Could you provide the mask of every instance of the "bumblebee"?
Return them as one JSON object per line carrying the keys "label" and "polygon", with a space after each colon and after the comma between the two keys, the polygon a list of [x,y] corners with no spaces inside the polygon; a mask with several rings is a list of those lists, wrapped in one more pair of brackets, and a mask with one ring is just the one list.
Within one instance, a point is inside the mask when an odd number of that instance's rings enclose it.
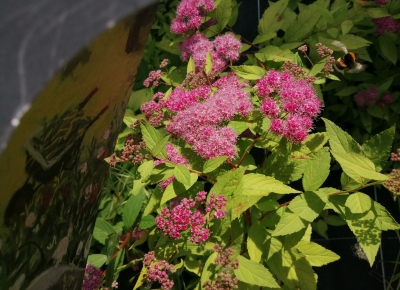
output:
{"label": "bumblebee", "polygon": [[349,73],[356,73],[361,72],[365,70],[367,66],[363,64],[356,62],[359,56],[358,53],[350,52],[349,52],[344,44],[339,41],[333,41],[332,44],[336,46],[342,50],[345,54],[345,55],[337,59],[335,63],[334,64],[335,69],[339,72],[341,72],[345,71]]}

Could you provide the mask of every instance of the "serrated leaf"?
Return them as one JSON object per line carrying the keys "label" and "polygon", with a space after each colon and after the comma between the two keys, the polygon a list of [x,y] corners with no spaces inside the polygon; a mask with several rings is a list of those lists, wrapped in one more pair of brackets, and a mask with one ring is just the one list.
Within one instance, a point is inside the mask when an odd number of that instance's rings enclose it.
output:
{"label": "serrated leaf", "polygon": [[284,183],[288,183],[297,180],[301,178],[304,172],[306,164],[309,161],[305,159],[292,158],[291,154],[281,155],[274,153],[272,153],[267,159],[264,163],[261,171],[264,175],[271,176],[280,181]]}
{"label": "serrated leaf", "polygon": [[346,132],[332,122],[327,119],[322,118],[325,124],[328,136],[329,136],[329,143],[332,151],[337,152],[345,152],[362,153],[362,147]]}
{"label": "serrated leaf", "polygon": [[140,222],[139,228],[142,229],[147,229],[153,227],[155,224],[155,219],[152,215],[148,215],[143,217],[142,218]]}
{"label": "serrated leaf", "polygon": [[154,166],[154,161],[152,160],[145,160],[137,169],[140,174],[141,180],[144,181],[150,176],[153,170]]}
{"label": "serrated leaf", "polygon": [[318,11],[328,23],[333,23],[334,21],[332,14],[331,14],[327,8],[317,2],[316,1],[315,5]]}
{"label": "serrated leaf", "polygon": [[151,151],[154,156],[161,158],[167,158],[166,145],[168,143],[170,136],[171,135],[166,135],[159,141],[155,144]]}
{"label": "serrated leaf", "polygon": [[241,281],[249,284],[267,287],[275,289],[279,289],[279,286],[270,272],[262,265],[258,263],[249,260],[242,256],[238,256],[237,258],[239,261],[239,268],[234,270],[235,276]]}
{"label": "serrated leaf", "polygon": [[376,225],[379,229],[384,231],[389,230],[396,230],[400,229],[400,226],[397,222],[386,209],[380,204],[374,201],[373,204],[373,208],[375,211],[377,217],[376,221]]}
{"label": "serrated leaf", "polygon": [[326,203],[326,195],[320,192],[306,191],[305,193],[297,196],[291,201],[284,213],[276,228],[273,233],[274,236],[287,235],[298,231],[304,228],[317,217],[324,208]]}
{"label": "serrated leaf", "polygon": [[177,164],[174,169],[174,175],[178,182],[179,182],[185,185],[190,185],[191,181],[191,177],[190,172],[186,167],[180,164]]}
{"label": "serrated leaf", "polygon": [[186,258],[184,262],[184,267],[189,271],[193,273],[198,276],[200,276],[200,270],[202,265],[202,261],[198,260],[193,260],[189,258]]}
{"label": "serrated leaf", "polygon": [[144,142],[145,142],[147,147],[151,150],[153,149],[156,144],[162,140],[162,137],[160,133],[153,127],[147,123],[141,123],[140,126],[143,137]]}
{"label": "serrated leaf", "polygon": [[226,156],[220,156],[218,157],[212,158],[208,160],[204,163],[203,169],[203,173],[208,173],[213,171],[219,167],[222,163],[226,161],[228,157]]}
{"label": "serrated leaf", "polygon": [[206,55],[206,59],[205,70],[206,74],[209,74],[212,70],[213,64],[212,57],[210,51],[208,51]]}
{"label": "serrated leaf", "polygon": [[112,227],[110,223],[101,218],[97,218],[93,234],[93,237],[99,242],[104,245],[107,237],[111,234],[116,232],[115,231],[113,227]]}
{"label": "serrated leaf", "polygon": [[301,143],[304,144],[310,151],[311,152],[316,152],[318,151],[328,142],[329,138],[327,133],[325,132],[321,132],[319,133],[309,134],[306,139]]}
{"label": "serrated leaf", "polygon": [[385,7],[380,7],[382,8],[370,8],[366,9],[366,13],[372,18],[381,18],[391,16]]}
{"label": "serrated leaf", "polygon": [[382,174],[375,171],[375,165],[370,160],[363,156],[354,153],[350,153],[336,152],[332,151],[331,153],[341,166],[344,172],[351,178],[360,183],[363,183],[363,179],[378,180],[387,180],[388,178],[387,176]]}
{"label": "serrated leaf", "polygon": [[123,219],[125,229],[129,230],[133,225],[135,221],[139,214],[143,204],[143,202],[145,195],[143,190],[142,190],[135,196],[131,195],[126,202],[123,207],[122,221]]}
{"label": "serrated leaf", "polygon": [[268,235],[268,234],[265,228],[260,226],[259,223],[253,223],[249,230],[248,234],[247,243],[247,248],[249,256],[251,260],[257,263],[260,263],[263,254],[263,250],[264,242],[265,242]]}
{"label": "serrated leaf", "polygon": [[304,241],[302,239],[295,247],[304,255],[306,259],[310,264],[312,266],[322,266],[340,259],[340,256],[316,243]]}
{"label": "serrated leaf", "polygon": [[[196,182],[198,178],[198,175],[194,173],[190,173],[190,183],[186,185],[181,183],[176,180],[173,180],[166,188],[162,196],[160,204],[162,205],[166,203],[168,201],[174,198],[180,194],[192,189],[192,187]],[[199,189],[195,186],[195,190]],[[200,191],[202,190],[197,190]]]}
{"label": "serrated leaf", "polygon": [[246,169],[244,168],[237,168],[239,169],[232,170],[225,173],[219,176],[218,175],[217,181],[211,189],[210,192],[211,193],[218,195],[232,196],[233,195],[237,192],[242,191],[237,189],[241,189],[243,185],[243,181],[242,180]]}
{"label": "serrated leaf", "polygon": [[342,30],[342,34],[344,35],[348,33],[352,28],[353,26],[353,22],[350,20],[346,20],[342,22],[341,26]]}
{"label": "serrated leaf", "polygon": [[286,30],[284,36],[285,42],[294,42],[302,40],[304,37],[312,31],[314,27],[321,17],[320,13],[317,9],[315,4],[308,5],[298,14],[296,19],[290,23],[289,27]]}
{"label": "serrated leaf", "polygon": [[191,72],[194,72],[195,70],[195,64],[193,59],[191,55],[190,57],[187,65],[187,74]]}
{"label": "serrated leaf", "polygon": [[227,210],[231,210],[231,219],[233,220],[239,217],[242,213],[255,204],[263,197],[261,196],[252,196],[238,195],[233,197],[233,198],[228,200],[227,205],[226,204]]}
{"label": "serrated leaf", "polygon": [[216,16],[218,32],[222,32],[223,30],[226,26],[231,16],[232,10],[232,1],[230,0],[221,0],[217,7],[216,8]]}
{"label": "serrated leaf", "polygon": [[389,36],[388,36],[384,34],[382,35],[380,35],[378,39],[379,41],[379,46],[381,50],[383,55],[390,61],[395,65],[396,65],[397,59],[397,49],[396,45]]}
{"label": "serrated leaf", "polygon": [[216,269],[215,260],[218,254],[215,252],[208,257],[208,258],[204,265],[200,280],[201,284],[201,289],[204,289],[204,284],[207,280],[211,280],[212,275],[216,272]]}
{"label": "serrated leaf", "polygon": [[246,174],[243,178],[243,195],[266,196],[272,192],[277,193],[283,194],[292,193],[300,193],[296,190],[271,177],[260,174]]}
{"label": "serrated leaf", "polygon": [[253,41],[252,43],[254,44],[258,44],[269,40],[275,37],[276,37],[276,33],[275,32],[271,32],[267,34],[257,35],[256,37]]}
{"label": "serrated leaf", "polygon": [[380,245],[381,231],[376,225],[376,215],[372,209],[373,202],[370,197],[362,193],[358,192],[347,197],[345,204],[345,212],[343,216],[349,226],[349,227],[356,237],[368,260],[371,266],[374,262],[378,250]]}
{"label": "serrated leaf", "polygon": [[316,190],[324,183],[330,172],[330,160],[331,162],[330,154],[327,149],[322,149],[315,154],[312,159],[308,161],[305,167],[304,174],[302,181],[302,183],[304,190],[308,191],[312,190]]}
{"label": "serrated leaf", "polygon": [[[129,101],[127,106],[132,112],[134,112],[140,109],[141,105],[146,102],[151,100],[154,95],[153,91],[148,88],[132,91]],[[134,117],[134,114],[132,113],[132,115],[128,117]]]}
{"label": "serrated leaf", "polygon": [[263,68],[257,66],[247,65],[241,65],[239,66],[231,66],[231,69],[240,77],[247,80],[257,80],[264,76],[266,72]]}
{"label": "serrated leaf", "polygon": [[286,9],[287,5],[288,7],[289,0],[282,0],[274,3],[270,3],[269,7],[265,10],[260,20],[259,19],[258,30],[260,35],[266,35],[270,33],[274,33],[277,32],[285,21],[280,21],[283,14]]}
{"label": "serrated leaf", "polygon": [[87,264],[93,265],[94,266],[98,268],[101,268],[107,261],[107,256],[103,254],[90,254],[88,257]]}

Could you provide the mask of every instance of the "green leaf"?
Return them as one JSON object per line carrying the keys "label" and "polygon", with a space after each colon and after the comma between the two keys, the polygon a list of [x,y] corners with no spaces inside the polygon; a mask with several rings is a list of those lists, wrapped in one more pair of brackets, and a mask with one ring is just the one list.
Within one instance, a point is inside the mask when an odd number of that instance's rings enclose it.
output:
{"label": "green leaf", "polygon": [[244,183],[243,186],[243,195],[266,196],[272,192],[277,193],[283,194],[292,193],[300,193],[296,190],[271,177],[260,174],[246,174],[243,178]]}
{"label": "green leaf", "polygon": [[141,180],[144,181],[150,176],[153,170],[154,166],[154,161],[152,160],[146,160],[138,167],[138,171],[140,174]]}
{"label": "green leaf", "polygon": [[283,0],[275,2],[271,2],[269,6],[264,12],[260,20],[259,19],[258,30],[260,35],[267,35],[271,33],[275,33],[280,29],[282,25],[285,21],[281,21],[282,19],[281,18],[288,5],[289,1],[290,0]]}
{"label": "green leaf", "polygon": [[218,168],[221,164],[227,160],[228,156],[221,156],[213,158],[212,158],[208,160],[204,163],[203,169],[203,173],[208,173],[213,171]]}
{"label": "green leaf", "polygon": [[313,242],[303,241],[302,239],[295,247],[304,255],[306,259],[310,264],[312,266],[322,266],[340,259],[340,256],[331,251],[326,249],[318,244]]}
{"label": "green leaf", "polygon": [[324,183],[330,172],[330,160],[331,162],[330,154],[326,148],[324,148],[316,153],[312,158],[312,159],[308,161],[305,167],[304,176],[302,182],[303,188],[307,191],[316,190]]}
{"label": "green leaf", "polygon": [[132,195],[128,198],[127,202],[124,204],[123,208],[122,221],[123,219],[125,229],[129,230],[133,225],[141,210],[145,196],[144,192],[142,189],[136,196]]}
{"label": "green leaf", "polygon": [[374,164],[370,160],[363,156],[354,153],[350,153],[336,152],[332,151],[331,153],[341,166],[344,172],[351,178],[360,183],[364,182],[363,178],[373,180],[387,180],[388,178],[387,176],[380,173],[376,172]]}
{"label": "green leaf", "polygon": [[395,133],[395,125],[391,127],[374,136],[370,139],[365,142],[362,146],[363,150],[368,158],[373,162],[378,169],[381,169],[385,165],[390,154]]}
{"label": "green leaf", "polygon": [[205,71],[208,75],[212,70],[213,64],[212,57],[210,51],[208,51],[206,57]]}
{"label": "green leaf", "polygon": [[251,260],[257,263],[260,263],[263,254],[263,250],[264,242],[265,242],[268,235],[268,234],[265,228],[259,225],[261,224],[258,223],[253,223],[249,230],[248,234],[247,243],[247,248],[249,256]]}
{"label": "green leaf", "polygon": [[301,143],[304,144],[310,151],[311,152],[316,152],[320,150],[328,141],[329,140],[328,135],[326,132],[320,132],[322,133],[317,133],[309,134],[306,139]]}
{"label": "green leaf", "polygon": [[215,252],[210,255],[205,263],[201,276],[200,282],[201,284],[201,289],[204,289],[204,283],[208,280],[212,280],[212,277],[216,271],[216,269],[215,260],[218,254]]}
{"label": "green leaf", "polygon": [[386,7],[383,7],[379,8],[370,8],[366,9],[366,13],[372,18],[381,18],[391,16],[387,10],[387,8]]}
{"label": "green leaf", "polygon": [[284,213],[276,228],[273,233],[274,236],[287,235],[298,231],[304,228],[317,217],[324,208],[326,203],[326,197],[325,193],[321,192],[306,191],[305,193],[297,196],[291,201]]}
{"label": "green leaf", "polygon": [[155,224],[155,219],[152,215],[148,215],[143,217],[142,218],[140,222],[139,228],[142,229],[147,229],[153,227]]}
{"label": "green leaf", "polygon": [[272,153],[267,159],[264,163],[261,171],[264,175],[271,176],[280,181],[284,183],[288,183],[297,180],[301,178],[304,172],[306,164],[309,161],[305,159],[292,158],[291,154],[281,155],[274,153]]}
{"label": "green leaf", "polygon": [[383,55],[390,61],[395,65],[396,65],[397,59],[397,49],[396,45],[388,35],[383,34],[378,37],[379,42],[379,46],[381,50]]}
{"label": "green leaf", "polygon": [[103,254],[90,254],[88,257],[87,264],[93,265],[94,266],[98,268],[101,268],[107,261],[107,256]]}
{"label": "green leaf", "polygon": [[373,208],[375,211],[377,217],[376,222],[376,226],[381,230],[396,230],[400,229],[400,226],[396,221],[384,207],[380,204],[374,201],[373,204]]}
{"label": "green leaf", "polygon": [[177,164],[174,169],[174,175],[178,182],[179,182],[185,185],[190,185],[191,183],[191,177],[190,172],[184,165],[178,164]]}
{"label": "green leaf", "polygon": [[347,34],[342,37],[341,42],[345,44],[348,50],[353,50],[368,46],[372,43],[371,42],[361,37],[351,34]]}
{"label": "green leaf", "polygon": [[325,124],[328,136],[329,136],[329,143],[332,151],[337,152],[343,152],[362,153],[362,147],[346,132],[332,122],[327,119],[322,118]]}
{"label": "green leaf", "polygon": [[283,50],[275,46],[270,45],[264,48],[263,48],[256,53],[255,54],[256,58],[260,60],[262,62],[272,61],[277,62],[292,61],[293,63],[295,56],[295,54],[289,50]]}
{"label": "green leaf", "polygon": [[356,192],[356,193],[349,195],[345,203],[345,213],[344,217],[350,228],[356,237],[368,260],[372,268],[378,249],[380,245],[381,231],[376,225],[376,215],[372,209],[373,202],[370,197],[360,192]]}
{"label": "green leaf", "polygon": [[322,16],[328,23],[333,23],[334,21],[332,14],[331,14],[327,8],[317,2],[315,4],[316,8],[318,11]]}
{"label": "green leaf", "polygon": [[252,196],[238,195],[228,200],[226,207],[227,207],[227,210],[231,211],[231,219],[233,220],[239,217],[242,213],[255,204],[263,197],[261,196]]}
{"label": "green leaf", "polygon": [[241,281],[250,284],[254,285],[267,287],[275,289],[281,289],[277,283],[271,273],[264,266],[260,264],[247,259],[241,255],[236,258],[239,260],[239,268],[234,270],[235,276]]}
{"label": "green leaf", "polygon": [[104,245],[105,245],[106,238],[111,234],[116,232],[115,231],[113,227],[112,227],[110,223],[101,218],[97,218],[93,234],[93,237],[99,242]]}
{"label": "green leaf", "polygon": [[140,126],[143,137],[144,142],[145,142],[147,147],[151,150],[155,147],[156,144],[162,140],[162,137],[160,133],[153,127],[150,124],[146,123],[141,123]]}
{"label": "green leaf", "polygon": [[162,158],[167,158],[166,145],[168,143],[170,136],[171,135],[165,135],[161,140],[157,142],[151,151],[154,156]]}
{"label": "green leaf", "polygon": [[190,57],[187,65],[187,74],[191,72],[194,72],[195,70],[195,64],[193,59],[191,55]]}
{"label": "green leaf", "polygon": [[342,22],[341,26],[342,30],[342,34],[344,35],[348,33],[352,28],[353,26],[353,22],[350,20],[346,20]]}
{"label": "green leaf", "polygon": [[223,30],[226,26],[230,19],[232,11],[232,1],[230,0],[221,0],[221,1],[216,8],[216,15],[217,25],[218,32],[222,32]]}
{"label": "green leaf", "polygon": [[286,31],[284,36],[285,42],[294,42],[302,40],[305,36],[311,32],[321,17],[321,15],[317,8],[316,4],[312,4],[307,6],[298,14],[296,20],[292,21]]}
{"label": "green leaf", "polygon": [[[141,105],[146,102],[151,100],[154,94],[152,90],[150,88],[146,88],[144,89],[132,91],[127,107],[134,112],[140,109]],[[129,117],[134,117],[133,115]]]}
{"label": "green leaf", "polygon": [[193,189],[196,190],[201,191],[197,186],[193,188],[192,187],[196,182],[198,178],[198,175],[194,173],[190,173],[190,183],[188,184],[183,184],[177,181],[178,180],[173,180],[166,188],[162,196],[161,201],[161,205],[165,204],[168,201],[183,193]]}
{"label": "green leaf", "polygon": [[269,259],[267,263],[272,272],[277,276],[279,280],[283,281],[286,286],[290,289],[316,290],[317,279],[309,263],[304,257],[289,251],[284,251],[275,254]]}
{"label": "green leaf", "polygon": [[256,66],[248,65],[242,65],[238,66],[231,66],[231,69],[240,77],[247,80],[257,80],[259,79],[265,75],[266,71],[260,67]]}
{"label": "green leaf", "polygon": [[237,168],[239,169],[232,170],[225,173],[219,176],[218,175],[217,181],[211,189],[209,192],[218,195],[232,196],[238,192],[242,193],[241,192],[241,190],[243,186],[243,180],[242,180],[246,169],[244,168]]}
{"label": "green leaf", "polygon": [[256,36],[256,37],[253,41],[252,43],[254,44],[258,44],[269,40],[275,37],[276,37],[276,33],[274,32],[269,32],[271,33]]}

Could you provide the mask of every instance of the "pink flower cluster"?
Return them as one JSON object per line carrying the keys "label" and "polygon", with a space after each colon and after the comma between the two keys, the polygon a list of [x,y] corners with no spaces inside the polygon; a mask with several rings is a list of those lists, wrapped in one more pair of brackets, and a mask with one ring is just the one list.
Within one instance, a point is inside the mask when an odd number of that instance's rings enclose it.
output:
{"label": "pink flower cluster", "polygon": [[158,92],[153,97],[151,101],[143,103],[140,108],[143,113],[145,113],[145,118],[149,121],[150,125],[157,127],[161,125],[164,118],[163,106],[163,102],[160,100],[164,97],[164,93]]}
{"label": "pink flower cluster", "polygon": [[99,289],[102,283],[102,271],[93,265],[87,264],[85,269],[84,278],[82,286],[82,290],[92,290]]}
{"label": "pink flower cluster", "polygon": [[162,71],[160,70],[154,70],[156,71],[152,71],[149,73],[149,77],[144,81],[143,85],[146,87],[150,87],[151,84],[153,87],[157,87],[159,84],[159,80],[161,79]]}
{"label": "pink flower cluster", "polygon": [[400,32],[400,23],[396,21],[389,16],[387,17],[380,18],[376,18],[372,19],[376,26],[377,27],[376,32],[379,35],[383,34],[385,31],[393,33],[397,33]]}
{"label": "pink flower cluster", "polygon": [[182,111],[186,109],[192,105],[199,102],[198,101],[207,99],[210,95],[211,91],[211,87],[207,86],[202,86],[197,88],[190,91],[186,90],[182,87],[178,87],[174,89],[169,97],[169,99],[164,102],[164,106],[172,112],[176,113]]}
{"label": "pink flower cluster", "polygon": [[241,42],[235,38],[232,33],[226,33],[225,35],[217,36],[213,41],[209,41],[204,34],[201,33],[192,35],[180,44],[180,49],[182,53],[181,57],[183,61],[187,61],[191,56],[195,62],[196,73],[203,69],[206,63],[206,57],[209,51],[211,55],[213,64],[212,69],[213,73],[220,73],[227,67],[230,61],[237,61],[239,58],[239,53],[241,46]]}
{"label": "pink flower cluster", "polygon": [[208,203],[205,202],[207,193],[202,191],[197,194],[195,200],[188,198],[190,199],[185,198],[177,205],[170,210],[167,206],[161,210],[161,214],[156,219],[157,227],[162,231],[164,235],[171,237],[172,239],[176,239],[181,236],[181,232],[186,230],[190,227],[191,236],[190,241],[198,244],[206,241],[209,236],[209,229],[204,228],[205,222],[205,217],[201,209],[201,205],[205,203],[206,207],[205,212],[215,211],[214,218],[223,219],[225,216],[226,211],[221,208],[226,205],[227,198],[221,195],[217,197],[213,196]]}
{"label": "pink flower cluster", "polygon": [[389,92],[385,92],[383,93],[381,99],[379,96],[378,88],[375,86],[371,86],[371,87],[365,90],[357,92],[354,96],[354,100],[359,107],[368,106],[378,105],[379,107],[383,108],[388,104],[392,103],[393,101],[392,97]]}
{"label": "pink flower cluster", "polygon": [[398,169],[392,169],[391,173],[387,176],[391,179],[389,179],[383,183],[384,187],[385,187],[394,194],[396,195],[400,195],[400,170]]}
{"label": "pink flower cluster", "polygon": [[[188,143],[202,157],[208,159],[220,156],[229,156],[229,158],[234,158],[236,151],[236,142],[237,136],[234,130],[227,127],[223,127],[223,124],[231,120],[237,114],[244,116],[249,115],[253,108],[252,104],[247,93],[241,87],[236,77],[235,82],[224,84],[220,83],[220,88],[214,94],[203,102],[198,102],[186,107],[186,109],[178,112],[171,120],[170,124],[166,126],[167,131],[176,137],[180,137]],[[231,81],[235,80],[231,77]]]}
{"label": "pink flower cluster", "polygon": [[161,284],[161,289],[165,290],[169,290],[173,288],[174,282],[168,278],[168,272],[172,273],[177,272],[173,265],[169,264],[166,260],[156,261],[154,251],[151,251],[144,255],[143,265],[147,268],[146,280],[147,278],[147,283],[151,285],[153,283],[157,282]]}
{"label": "pink flower cluster", "polygon": [[207,14],[205,13],[215,9],[214,2],[213,0],[182,0],[179,4],[176,11],[177,15],[172,21],[171,27],[171,31],[176,34],[183,34],[191,30],[199,28],[202,23],[202,18]]}
{"label": "pink flower cluster", "polygon": [[391,156],[391,161],[400,161],[400,148],[398,148],[396,152],[397,153],[393,153],[392,151]]}
{"label": "pink flower cluster", "polygon": [[290,141],[295,142],[302,142],[307,136],[309,131],[313,125],[313,118],[317,117],[321,110],[322,105],[311,85],[305,81],[297,79],[287,72],[279,72],[275,70],[271,70],[262,78],[256,84],[257,93],[262,99],[260,110],[267,117],[271,119],[271,125],[270,130],[277,135],[281,135]]}
{"label": "pink flower cluster", "polygon": [[230,256],[234,254],[234,250],[230,248],[224,249],[224,245],[215,244],[214,248],[214,252],[217,252],[218,254],[215,260],[216,265],[222,268],[222,270],[216,277],[214,281],[207,280],[203,286],[205,290],[209,290],[222,289],[226,290],[233,289],[238,289],[238,278],[233,277],[232,273],[234,269],[238,269],[239,265],[238,259],[233,260]]}

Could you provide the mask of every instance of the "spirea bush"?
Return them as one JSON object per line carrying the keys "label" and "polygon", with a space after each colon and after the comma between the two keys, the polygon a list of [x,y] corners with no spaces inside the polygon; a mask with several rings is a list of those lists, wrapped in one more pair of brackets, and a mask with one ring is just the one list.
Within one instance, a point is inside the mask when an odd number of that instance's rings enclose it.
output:
{"label": "spirea bush", "polygon": [[[398,113],[398,93],[390,91],[391,86],[400,76],[394,72],[398,54],[391,54],[398,43],[397,31],[400,6],[398,1],[355,2],[319,0],[307,5],[281,0],[270,4],[260,20],[258,28],[259,35],[252,41],[243,39],[232,29],[237,17],[239,4],[234,0],[182,0],[160,45],[164,49],[168,36],[171,43],[166,50],[173,52],[177,50],[185,66],[164,59],[156,69],[149,73],[143,84],[140,111],[128,110],[124,120],[126,127],[121,134],[115,153],[107,159],[111,166],[112,175],[108,187],[109,193],[103,199],[93,235],[102,253],[90,254],[88,263],[105,269],[104,286],[111,287],[122,270],[132,267],[134,289],[317,289],[318,278],[312,269],[337,261],[339,256],[311,240],[312,230],[325,237],[327,225],[348,224],[370,265],[374,264],[383,231],[398,230],[400,226],[385,208],[362,191],[366,187],[383,185],[396,197],[400,192],[400,172],[393,163],[400,160],[399,151],[391,153]],[[348,50],[357,50],[363,63],[369,62],[367,70],[354,74],[333,69],[336,60],[345,53],[331,43],[336,40],[342,41]],[[358,118],[362,134],[353,137],[338,125],[332,112],[344,113],[348,102],[352,102],[352,119]],[[383,76],[375,77],[374,63],[366,50],[371,45],[378,48],[380,61],[388,65]],[[335,168],[342,171],[336,187],[324,186],[329,175]],[[323,100],[330,95],[346,98],[341,107],[334,108]],[[385,125],[372,125],[373,118],[386,119]],[[322,116],[327,109],[333,121]],[[254,151],[263,152],[255,157]]]}

